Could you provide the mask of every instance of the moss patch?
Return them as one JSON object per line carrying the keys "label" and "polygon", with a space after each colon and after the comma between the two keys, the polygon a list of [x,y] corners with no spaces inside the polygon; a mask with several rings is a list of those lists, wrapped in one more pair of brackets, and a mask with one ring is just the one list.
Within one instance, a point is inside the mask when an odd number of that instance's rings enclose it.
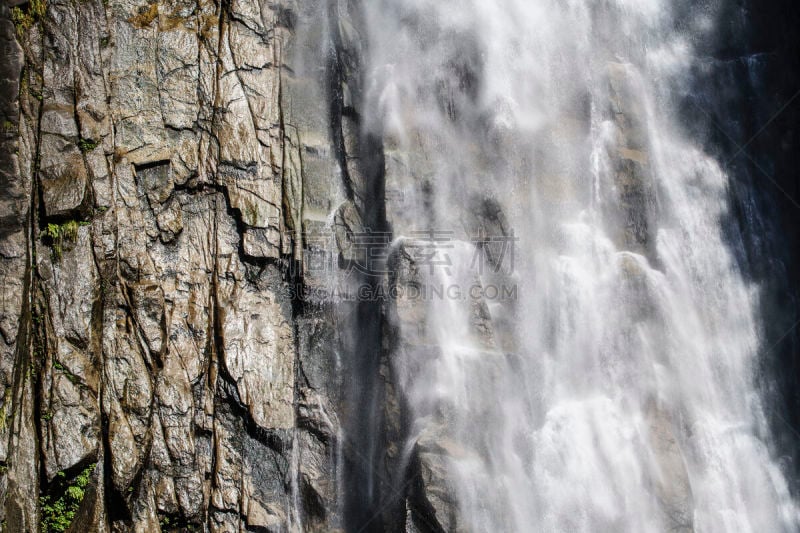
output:
{"label": "moss patch", "polygon": [[27,4],[27,8],[23,10],[21,6],[11,8],[11,17],[16,28],[18,37],[22,38],[29,29],[35,24],[43,19],[46,13],[47,5],[45,0],[32,0]]}
{"label": "moss patch", "polygon": [[77,239],[79,226],[89,225],[89,222],[70,220],[61,224],[48,223],[46,227],[42,232],[40,236],[45,243],[52,247],[53,256],[56,261],[60,260],[63,254],[64,245],[70,243],[75,243]]}
{"label": "moss patch", "polygon": [[82,153],[86,153],[91,151],[95,149],[99,144],[100,142],[89,139],[80,139],[78,142],[78,146]]}
{"label": "moss patch", "polygon": [[68,481],[64,472],[59,472],[56,478],[50,495],[40,497],[40,503],[42,515],[41,528],[42,533],[61,532],[66,531],[72,522],[85,496],[85,491],[90,481],[91,475],[97,465],[93,463],[88,466],[72,479]]}

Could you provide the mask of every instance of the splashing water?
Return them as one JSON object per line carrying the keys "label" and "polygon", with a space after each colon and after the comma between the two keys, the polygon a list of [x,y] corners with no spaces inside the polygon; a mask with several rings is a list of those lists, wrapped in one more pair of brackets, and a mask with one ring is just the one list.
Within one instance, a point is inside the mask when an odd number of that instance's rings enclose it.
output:
{"label": "splashing water", "polygon": [[[420,273],[426,283],[465,286],[511,283],[518,289],[516,302],[487,302],[477,298],[434,298],[424,302],[426,339],[416,341],[401,327],[406,348],[395,353],[394,365],[412,417],[408,447],[446,456],[446,482],[458,507],[456,531],[794,531],[800,523],[785,477],[769,454],[767,425],[753,377],[759,347],[758,290],[740,270],[724,231],[731,222],[727,197],[728,177],[717,162],[682,131],[676,118],[677,98],[691,87],[692,45],[714,28],[716,6],[689,7],[665,0],[373,0],[365,9],[369,34],[367,127],[383,135],[386,144],[387,186],[406,190],[402,206],[388,207],[395,234],[431,227],[454,232],[446,252],[450,267]],[[502,274],[471,271],[476,247],[467,243],[475,233],[508,236],[514,229],[514,268]]]}

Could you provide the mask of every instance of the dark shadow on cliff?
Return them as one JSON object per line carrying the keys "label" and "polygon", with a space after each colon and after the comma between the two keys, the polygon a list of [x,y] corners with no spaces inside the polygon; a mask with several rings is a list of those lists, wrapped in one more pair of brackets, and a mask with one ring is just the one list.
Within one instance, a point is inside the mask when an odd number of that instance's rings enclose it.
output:
{"label": "dark shadow on cliff", "polygon": [[[730,178],[729,196],[731,209],[723,225],[727,242],[745,276],[759,287],[761,342],[756,376],[773,436],[773,452],[786,472],[794,495],[800,493],[800,333],[798,299],[800,292],[800,187],[798,168],[800,161],[800,42],[800,4],[789,0],[768,0],[760,2],[749,1],[724,3],[716,23],[716,36],[704,43],[695,43],[700,60],[693,75],[691,91],[681,101],[681,122],[691,135],[718,160]],[[686,12],[686,24],[690,23],[693,11],[690,6]]]}

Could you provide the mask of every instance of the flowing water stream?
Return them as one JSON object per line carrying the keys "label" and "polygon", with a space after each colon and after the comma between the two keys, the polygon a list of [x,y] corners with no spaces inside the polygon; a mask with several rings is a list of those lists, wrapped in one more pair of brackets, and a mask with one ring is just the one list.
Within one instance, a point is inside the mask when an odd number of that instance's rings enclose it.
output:
{"label": "flowing water stream", "polygon": [[[465,531],[732,531],[773,532],[797,530],[800,520],[785,477],[770,453],[768,428],[753,376],[761,342],[757,302],[759,291],[737,264],[730,227],[729,179],[719,162],[687,134],[676,116],[678,104],[697,80],[695,46],[714,31],[718,5],[661,0],[370,0],[364,8],[368,39],[365,126],[385,138],[388,187],[404,191],[401,204],[387,208],[398,247],[414,247],[416,230],[432,230],[448,238],[425,240],[444,261],[418,273],[424,285],[514,287],[514,299],[439,297],[427,299],[422,341],[401,327],[401,344],[393,362],[411,416],[406,452],[430,440],[446,452],[446,483],[459,510],[453,528]],[[476,269],[475,257],[488,255],[492,268]],[[513,245],[513,257],[497,250]]]}

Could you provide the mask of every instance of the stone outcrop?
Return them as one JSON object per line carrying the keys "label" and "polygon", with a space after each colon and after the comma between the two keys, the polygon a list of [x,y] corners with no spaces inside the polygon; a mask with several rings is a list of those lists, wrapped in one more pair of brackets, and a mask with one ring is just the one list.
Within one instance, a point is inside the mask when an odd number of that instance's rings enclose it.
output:
{"label": "stone outcrop", "polygon": [[655,189],[650,171],[649,148],[646,144],[648,137],[646,130],[647,114],[641,99],[640,81],[636,69],[631,65],[609,62],[607,69],[610,109],[607,110],[608,122],[613,129],[608,135],[606,149],[612,183],[607,188],[611,193],[606,203],[619,207],[619,215],[615,217],[610,211],[605,214],[616,223],[610,231],[621,248],[639,252],[648,252],[652,255],[654,236],[650,228],[650,221],[653,217],[655,208]]}

